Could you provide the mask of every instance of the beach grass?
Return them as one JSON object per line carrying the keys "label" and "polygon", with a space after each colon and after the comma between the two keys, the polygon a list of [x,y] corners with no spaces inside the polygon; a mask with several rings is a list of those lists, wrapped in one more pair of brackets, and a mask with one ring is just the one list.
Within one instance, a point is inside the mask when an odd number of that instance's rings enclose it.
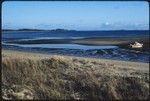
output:
{"label": "beach grass", "polygon": [[92,100],[112,100],[116,99],[123,100],[132,99],[130,100],[136,99],[145,100],[149,98],[149,63],[143,63],[129,62],[113,60],[98,59],[74,57],[53,55],[39,54],[23,52],[12,51],[2,50],[2,95],[3,99],[55,99],[59,100],[76,99],[83,100],[87,99]]}

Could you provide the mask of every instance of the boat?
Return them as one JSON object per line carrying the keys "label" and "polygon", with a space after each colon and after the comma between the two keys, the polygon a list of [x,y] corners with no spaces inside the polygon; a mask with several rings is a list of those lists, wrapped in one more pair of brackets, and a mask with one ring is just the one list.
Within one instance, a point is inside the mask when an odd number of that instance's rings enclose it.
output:
{"label": "boat", "polygon": [[144,45],[138,42],[133,43],[135,44],[130,44],[130,47],[133,48],[142,48],[143,46]]}

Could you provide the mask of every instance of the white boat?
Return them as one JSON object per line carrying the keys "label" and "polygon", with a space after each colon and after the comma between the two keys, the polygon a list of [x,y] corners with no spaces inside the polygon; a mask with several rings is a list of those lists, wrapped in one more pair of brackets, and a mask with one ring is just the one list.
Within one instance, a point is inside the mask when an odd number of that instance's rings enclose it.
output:
{"label": "white boat", "polygon": [[130,44],[130,47],[135,48],[142,48],[143,46],[143,44],[136,42],[134,44]]}

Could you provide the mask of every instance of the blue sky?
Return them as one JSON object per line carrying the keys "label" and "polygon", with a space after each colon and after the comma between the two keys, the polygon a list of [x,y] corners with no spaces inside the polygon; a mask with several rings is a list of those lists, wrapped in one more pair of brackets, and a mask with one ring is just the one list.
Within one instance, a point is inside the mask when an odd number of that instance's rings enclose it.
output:
{"label": "blue sky", "polygon": [[53,1],[49,2],[27,1],[4,1],[2,5],[2,28],[8,28],[13,29],[26,28],[47,29],[51,29],[60,28],[78,30],[115,30],[126,29],[130,30],[141,29],[149,29],[149,6],[147,2],[133,1],[120,2],[116,1],[117,2],[108,1],[110,2],[102,1],[85,1],[74,1],[76,2],[70,1]]}

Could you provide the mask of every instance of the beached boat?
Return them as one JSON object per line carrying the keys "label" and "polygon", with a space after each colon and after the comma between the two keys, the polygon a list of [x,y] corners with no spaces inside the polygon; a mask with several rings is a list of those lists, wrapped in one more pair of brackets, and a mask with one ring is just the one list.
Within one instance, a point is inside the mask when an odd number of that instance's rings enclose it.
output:
{"label": "beached boat", "polygon": [[142,48],[143,46],[143,44],[136,42],[134,44],[130,44],[130,47],[133,48]]}

